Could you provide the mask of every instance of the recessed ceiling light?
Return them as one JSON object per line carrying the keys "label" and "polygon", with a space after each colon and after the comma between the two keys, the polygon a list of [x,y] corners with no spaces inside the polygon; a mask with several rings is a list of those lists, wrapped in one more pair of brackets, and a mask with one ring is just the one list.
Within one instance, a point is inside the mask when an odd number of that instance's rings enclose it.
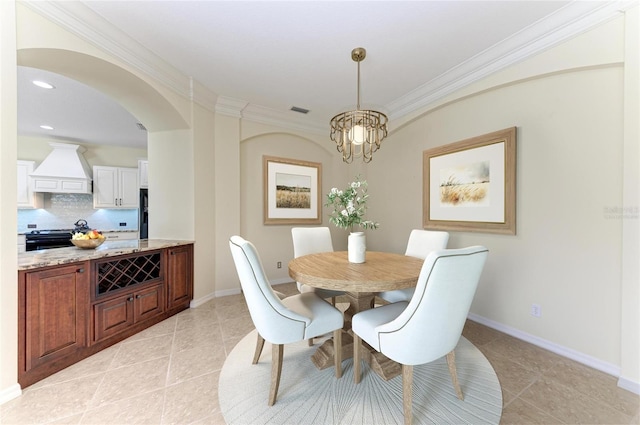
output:
{"label": "recessed ceiling light", "polygon": [[40,128],[47,130],[53,130],[54,128],[52,126],[46,125],[40,125]]}
{"label": "recessed ceiling light", "polygon": [[35,80],[33,82],[34,86],[35,85],[42,88],[49,89],[53,89],[56,87],[48,83],[43,81]]}

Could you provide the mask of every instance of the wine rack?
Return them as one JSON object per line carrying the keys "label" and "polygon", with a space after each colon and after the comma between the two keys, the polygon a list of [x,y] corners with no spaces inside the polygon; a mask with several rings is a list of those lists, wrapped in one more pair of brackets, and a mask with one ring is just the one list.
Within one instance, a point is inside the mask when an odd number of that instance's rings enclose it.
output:
{"label": "wine rack", "polygon": [[96,296],[103,296],[132,286],[159,280],[161,277],[161,252],[154,252],[152,253],[127,257],[97,263]]}

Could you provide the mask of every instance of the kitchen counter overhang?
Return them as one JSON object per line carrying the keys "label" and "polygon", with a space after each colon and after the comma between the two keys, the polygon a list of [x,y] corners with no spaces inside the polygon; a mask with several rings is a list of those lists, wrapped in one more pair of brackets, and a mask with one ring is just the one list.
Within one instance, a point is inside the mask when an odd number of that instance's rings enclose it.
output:
{"label": "kitchen counter overhang", "polygon": [[179,240],[151,239],[145,240],[136,240],[106,241],[101,245],[94,249],[81,249],[76,247],[60,248],[27,252],[18,254],[18,271],[29,270],[46,267],[73,263],[139,252],[148,251],[177,246],[193,244],[195,241]]}

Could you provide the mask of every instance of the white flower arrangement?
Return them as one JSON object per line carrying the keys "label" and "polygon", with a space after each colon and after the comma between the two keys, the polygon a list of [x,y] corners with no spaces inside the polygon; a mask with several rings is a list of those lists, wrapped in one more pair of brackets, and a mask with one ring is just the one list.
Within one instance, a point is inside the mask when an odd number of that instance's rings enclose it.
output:
{"label": "white flower arrangement", "polygon": [[364,220],[364,216],[367,209],[366,204],[368,197],[366,180],[362,181],[357,176],[355,181],[351,182],[345,190],[340,190],[334,187],[327,195],[327,201],[325,205],[333,208],[329,218],[330,222],[338,227],[352,231],[354,226],[358,226],[364,229],[375,229],[379,227],[379,223],[368,220]]}

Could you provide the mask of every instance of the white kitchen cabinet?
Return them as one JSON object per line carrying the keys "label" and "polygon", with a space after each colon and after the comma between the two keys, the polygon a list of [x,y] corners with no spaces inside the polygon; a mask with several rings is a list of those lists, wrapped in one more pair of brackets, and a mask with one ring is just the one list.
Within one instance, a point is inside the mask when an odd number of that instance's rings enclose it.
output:
{"label": "white kitchen cabinet", "polygon": [[139,183],[140,188],[148,188],[148,161],[146,160],[138,160]]}
{"label": "white kitchen cabinet", "polygon": [[17,244],[18,248],[18,253],[22,253],[26,252],[26,236],[23,234],[18,234],[18,240]]}
{"label": "white kitchen cabinet", "polygon": [[138,239],[138,232],[131,232],[133,231],[125,232],[112,231],[110,232],[102,232],[102,233],[106,240],[134,240]]}
{"label": "white kitchen cabinet", "polygon": [[43,194],[33,191],[32,179],[30,175],[33,171],[35,167],[35,162],[31,161],[17,160],[17,205],[18,209],[34,209],[43,207]]}
{"label": "white kitchen cabinet", "polygon": [[138,168],[128,168],[101,166],[93,166],[93,176],[94,208],[131,209],[137,209],[139,200],[138,172]]}

